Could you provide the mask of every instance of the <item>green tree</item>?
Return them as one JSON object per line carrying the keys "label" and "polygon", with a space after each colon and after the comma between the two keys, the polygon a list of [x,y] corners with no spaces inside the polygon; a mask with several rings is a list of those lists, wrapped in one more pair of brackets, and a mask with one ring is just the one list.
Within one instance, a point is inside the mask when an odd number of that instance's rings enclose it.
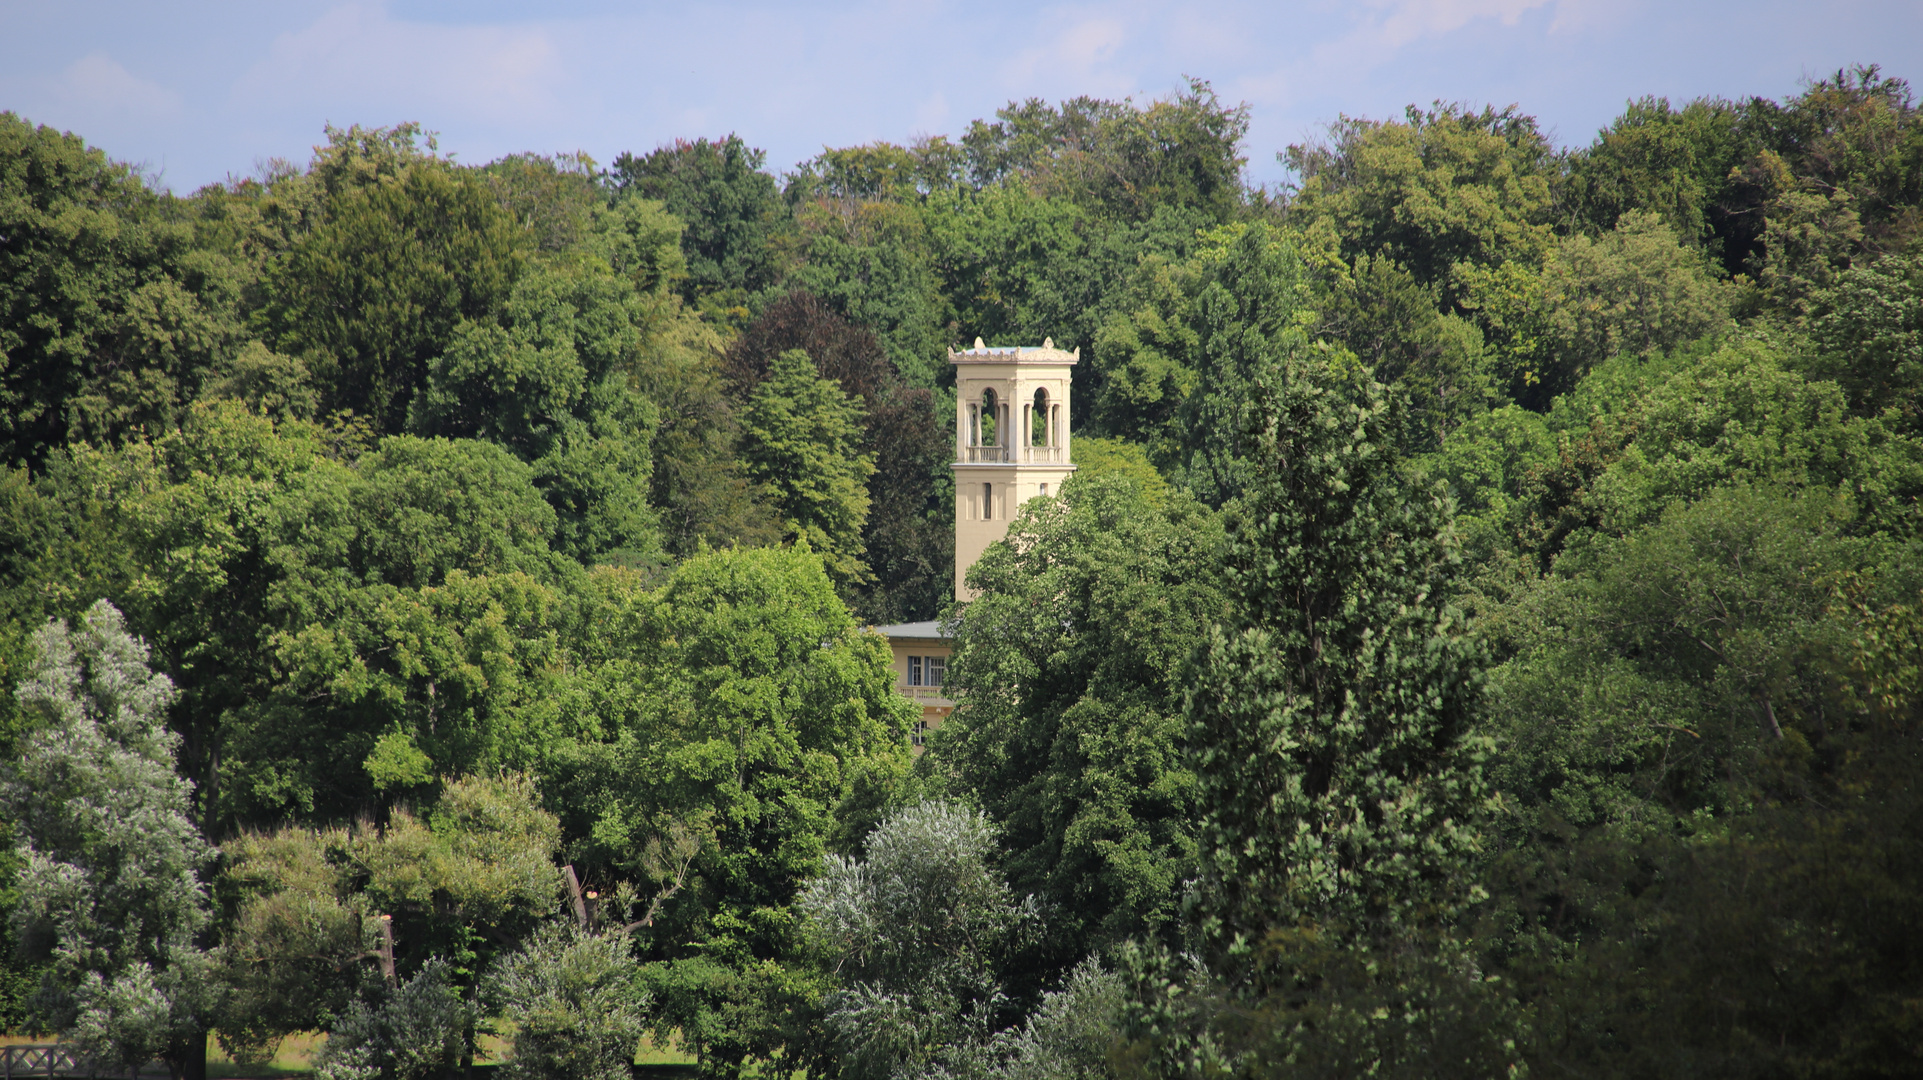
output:
{"label": "green tree", "polygon": [[1845,272],[1831,288],[1817,294],[1817,314],[1810,326],[1812,342],[1821,356],[1817,371],[1836,380],[1849,394],[1852,408],[1861,415],[1875,415],[1887,409],[1896,412],[1895,422],[1908,432],[1923,431],[1923,401],[1918,401],[1919,383],[1923,383],[1923,252],[1888,257]]}
{"label": "green tree", "polygon": [[1316,1074],[1428,1075],[1443,1060],[1477,1076],[1504,1072],[1518,1060],[1502,997],[1473,975],[1456,920],[1480,896],[1469,871],[1479,840],[1482,742],[1468,729],[1480,681],[1481,648],[1447,598],[1457,560],[1445,495],[1408,477],[1396,451],[1394,406],[1374,380],[1312,361],[1291,360],[1257,384],[1252,454],[1259,466],[1228,559],[1229,620],[1212,631],[1195,660],[1187,701],[1190,755],[1200,794],[1200,877],[1193,902],[1211,982],[1157,969],[1152,953],[1134,962],[1138,1004],[1130,1026],[1163,1074],[1274,1076],[1304,1067]]}
{"label": "green tree", "polygon": [[1674,108],[1667,98],[1645,97],[1630,102],[1622,115],[1599,133],[1593,144],[1571,153],[1564,187],[1573,216],[1589,234],[1614,229],[1625,214],[1639,212],[1660,216],[1685,242],[1703,245],[1713,257],[1726,246],[1736,254],[1735,268],[1741,268],[1749,238],[1732,234],[1744,217],[1730,204],[1730,173],[1755,151],[1754,133],[1743,124],[1745,110],[1740,104],[1717,98],[1699,98]]}
{"label": "green tree", "polygon": [[[243,834],[222,847],[227,860],[219,886],[232,916],[219,956],[223,980],[232,990],[221,1040],[248,1058],[266,1059],[279,1039],[294,1032],[333,1027],[335,1070],[369,1055],[424,1055],[431,1062],[472,1056],[481,978],[495,960],[513,952],[560,900],[562,878],[553,861],[560,839],[557,819],[540,807],[534,786],[525,776],[446,780],[425,817],[395,806],[382,826],[364,821],[353,828],[289,826],[267,834]],[[409,1035],[406,1012],[425,1007],[433,1021],[428,1036]]]}
{"label": "green tree", "polygon": [[269,277],[263,319],[275,350],[303,358],[322,388],[325,409],[351,410],[372,420],[383,433],[400,431],[432,357],[445,350],[459,321],[491,318],[508,295],[520,268],[522,236],[482,183],[435,162],[411,164],[399,177],[329,194],[324,222],[298,240]]}
{"label": "green tree", "polygon": [[633,385],[632,361],[653,328],[647,302],[600,260],[583,259],[573,264],[529,270],[516,284],[498,323],[462,322],[446,352],[430,360],[425,383],[409,411],[409,429],[422,434],[484,439],[503,445],[534,467],[534,480],[558,515],[556,546],[583,563],[612,556],[645,562],[660,558],[657,517],[646,503],[652,480],[651,440],[657,425],[656,409]]}
{"label": "green tree", "polygon": [[1193,644],[1223,612],[1218,570],[1225,542],[1221,520],[1178,490],[1149,501],[1154,490],[1127,476],[1085,477],[1078,473],[1055,499],[1031,500],[1011,524],[1007,543],[993,545],[970,572],[969,585],[980,593],[959,619],[948,681],[962,692],[957,712],[932,737],[926,764],[980,804],[999,825],[1002,864],[1013,888],[1048,902],[1052,913],[1032,984],[1129,938],[1175,938],[1183,884],[1197,872],[1193,821],[1199,810],[1196,780],[1186,760],[1181,675]]}
{"label": "green tree", "polygon": [[557,519],[526,466],[493,443],[395,437],[347,462],[332,456],[327,432],[302,423],[280,427],[227,401],[195,408],[185,430],[113,450],[81,447],[63,455],[42,481],[49,517],[40,547],[15,588],[24,618],[70,610],[82,589],[113,597],[152,641],[158,665],[178,674],[184,701],[173,720],[183,739],[181,768],[198,783],[200,807],[210,831],[242,820],[279,819],[289,811],[348,815],[379,797],[375,776],[363,766],[383,737],[403,738],[435,763],[419,775],[532,766],[541,745],[580,720],[561,706],[567,585],[583,572],[550,547]]}
{"label": "green tree", "polygon": [[1782,347],[1753,339],[1726,343],[1709,341],[1665,357],[1621,357],[1598,368],[1550,411],[1546,426],[1555,443],[1555,458],[1532,470],[1501,528],[1546,568],[1567,548],[1597,543],[1600,536],[1621,537],[1657,519],[1672,501],[1691,500],[1726,482],[1752,483],[1833,494],[1850,501],[1864,531],[1887,530],[1906,535],[1919,479],[1916,445],[1882,420],[1851,417],[1847,397],[1835,383],[1807,378],[1788,366]]}
{"label": "green tree", "polygon": [[832,380],[820,378],[808,353],[790,349],[775,359],[767,377],[754,392],[743,414],[743,454],[750,476],[770,490],[788,535],[820,553],[835,580],[846,589],[866,582],[861,535],[871,504],[865,485],[874,472],[874,458],[860,447],[861,406]]}
{"label": "green tree", "polygon": [[829,856],[822,874],[803,893],[798,904],[840,984],[824,1004],[826,1024],[834,1035],[841,1075],[860,1079],[978,1072],[1006,1004],[998,976],[1008,953],[1039,915],[1031,900],[1019,903],[988,861],[996,843],[993,828],[982,814],[948,802],[926,802],[892,813],[867,840],[865,860]]}
{"label": "green tree", "polygon": [[1185,90],[1143,105],[1080,97],[1053,107],[1037,98],[998,109],[996,122],[974,121],[962,138],[969,174],[978,185],[1018,177],[1045,195],[1060,196],[1106,218],[1144,221],[1166,206],[1198,209],[1214,224],[1232,219],[1243,204],[1241,143],[1249,125],[1247,105],[1226,106],[1206,80],[1190,79]]}
{"label": "green tree", "polygon": [[596,212],[608,202],[594,160],[584,152],[551,156],[526,153],[508,155],[479,168],[479,173],[499,204],[533,240],[533,247],[544,252],[567,251],[580,245],[588,238]]}
{"label": "green tree", "polygon": [[651,999],[633,986],[637,969],[625,934],[591,934],[570,923],[550,922],[535,931],[519,950],[502,958],[490,974],[488,994],[504,1006],[504,1017],[512,1027],[512,1054],[507,1071],[530,1080],[622,1080],[631,1076],[636,1049],[646,1029],[645,1013]]}
{"label": "green tree", "polygon": [[783,281],[790,288],[803,288],[826,301],[850,321],[870,328],[881,340],[897,370],[912,387],[933,388],[948,375],[941,362],[951,317],[934,268],[928,227],[917,205],[889,201],[818,197],[800,204],[795,211],[801,237],[802,262]]}
{"label": "green tree", "polygon": [[1508,807],[1490,844],[1489,876],[1500,910],[1492,917],[1491,970],[1542,1004],[1541,1027],[1528,1052],[1535,1069],[1573,1067],[1602,1075],[1762,1075],[1790,1067],[1837,1073],[1878,1068],[1906,1052],[1886,996],[1915,970],[1915,953],[1882,936],[1917,919],[1903,884],[1918,873],[1911,847],[1914,753],[1899,741],[1912,720],[1909,690],[1916,638],[1905,596],[1917,584],[1913,556],[1885,540],[1850,537],[1837,500],[1741,484],[1674,507],[1657,522],[1589,558],[1573,559],[1492,617],[1499,647],[1514,654],[1490,679],[1489,732],[1507,749],[1491,771]]}
{"label": "green tree", "polygon": [[679,140],[641,156],[625,153],[615,159],[610,175],[616,189],[661,201],[669,211],[690,225],[681,242],[689,267],[683,295],[699,309],[743,318],[749,296],[775,284],[780,267],[775,241],[790,227],[789,212],[774,177],[763,171],[765,151],[749,147],[735,134],[720,140]]}
{"label": "green tree", "polygon": [[146,647],[129,633],[120,612],[103,600],[91,605],[77,630],[53,620],[34,636],[38,659],[15,693],[37,723],[0,785],[7,818],[14,825],[20,867],[14,931],[27,955],[50,959],[34,1002],[35,1021],[74,1043],[83,1054],[115,1068],[136,1068],[157,1057],[167,1059],[176,1077],[204,1062],[208,998],[208,958],[196,938],[208,923],[207,896],[198,876],[212,854],[188,812],[190,786],[173,771],[177,737],[165,729],[164,713],[175,695],[170,680],[149,670]]}
{"label": "green tree", "polygon": [[1064,348],[1093,347],[1102,324],[1126,299],[1139,262],[1151,256],[1179,261],[1195,250],[1198,233],[1218,222],[1203,208],[1176,204],[1162,205],[1144,220],[1110,220],[1058,194],[1047,196],[1012,180],[975,192],[959,188],[929,197],[922,212],[930,233],[934,267],[962,338],[979,336],[988,341],[1036,343],[1051,338]]}
{"label": "green tree", "polygon": [[1197,666],[1188,705],[1191,753],[1202,797],[1203,934],[1223,974],[1269,984],[1260,965],[1272,935],[1302,922],[1366,942],[1409,924],[1441,919],[1469,897],[1462,859],[1474,848],[1481,787],[1479,745],[1467,728],[1480,679],[1480,650],[1446,597],[1456,557],[1446,497],[1406,478],[1393,444],[1393,406],[1367,377],[1345,376],[1322,363],[1296,361],[1257,384],[1255,451],[1261,467],[1229,559],[1230,619],[1211,635]]}
{"label": "green tree", "polygon": [[767,378],[777,357],[791,348],[804,350],[815,362],[817,371],[863,405],[861,452],[872,457],[876,468],[866,484],[871,506],[861,537],[872,584],[860,590],[855,605],[859,616],[879,624],[934,617],[951,589],[953,559],[951,437],[938,420],[930,392],[904,385],[878,339],[865,329],[849,323],[814,295],[798,289],[775,301],[729,347],[723,361],[736,399],[746,401]]}
{"label": "green tree", "polygon": [[1421,285],[1438,288],[1445,304],[1453,303],[1460,289],[1451,278],[1457,266],[1495,267],[1506,261],[1536,262],[1550,243],[1557,161],[1555,152],[1534,119],[1511,108],[1475,112],[1457,105],[1439,104],[1429,112],[1410,105],[1402,122],[1343,118],[1330,125],[1328,141],[1293,145],[1279,157],[1301,180],[1287,203],[1289,217],[1309,233],[1333,236],[1345,261],[1365,255],[1386,256],[1407,269]]}
{"label": "green tree", "polygon": [[838,598],[818,555],[792,548],[700,552],[679,565],[657,589],[643,589],[633,572],[603,567],[589,581],[595,600],[587,620],[597,631],[583,649],[581,694],[601,726],[594,736],[555,741],[548,766],[550,797],[565,808],[571,859],[591,877],[632,880],[659,902],[636,934],[660,1032],[678,1028],[714,1072],[735,1068],[750,1055],[765,1057],[790,1041],[788,1002],[805,997],[794,899],[854,815],[865,814],[864,792],[890,792],[906,768],[912,703],[895,692],[885,642],[860,630]]}
{"label": "green tree", "polygon": [[1464,286],[1463,302],[1489,329],[1515,398],[1533,406],[1545,408],[1555,395],[1569,391],[1592,367],[1617,354],[1645,355],[1674,349],[1730,326],[1735,287],[1715,280],[1703,259],[1654,215],[1630,210],[1621,216],[1614,228],[1595,240],[1579,233],[1555,242],[1537,269],[1512,264],[1493,269],[1466,268],[1458,275]]}
{"label": "green tree", "polygon": [[1213,506],[1235,497],[1249,480],[1244,436],[1253,383],[1281,353],[1310,347],[1308,333],[1314,324],[1309,277],[1292,239],[1271,225],[1258,222],[1224,227],[1207,234],[1195,255],[1181,265],[1148,262],[1130,303],[1104,326],[1095,343],[1100,378],[1094,390],[1096,432],[1146,443],[1157,464]]}
{"label": "green tree", "polygon": [[51,452],[71,439],[115,440],[142,426],[157,430],[174,423],[210,373],[237,350],[244,339],[239,308],[242,273],[222,254],[201,249],[173,199],[150,192],[132,168],[109,160],[76,136],[33,125],[9,111],[0,114],[0,231],[8,238],[0,251],[0,398],[0,452],[7,464],[40,466]]}
{"label": "green tree", "polygon": [[1307,256],[1311,265],[1322,264],[1320,295],[1316,297],[1316,334],[1348,348],[1385,383],[1408,392],[1414,428],[1407,437],[1418,449],[1433,449],[1456,427],[1484,413],[1495,394],[1494,364],[1479,327],[1465,319],[1437,311],[1436,290],[1419,285],[1408,271],[1385,256],[1359,256],[1349,265],[1336,255]]}
{"label": "green tree", "polygon": [[356,1001],[338,1021],[315,1060],[315,1077],[325,1080],[424,1080],[461,1066],[463,1034],[472,1028],[472,1013],[449,978],[447,962],[434,959],[426,968],[371,1001]]}

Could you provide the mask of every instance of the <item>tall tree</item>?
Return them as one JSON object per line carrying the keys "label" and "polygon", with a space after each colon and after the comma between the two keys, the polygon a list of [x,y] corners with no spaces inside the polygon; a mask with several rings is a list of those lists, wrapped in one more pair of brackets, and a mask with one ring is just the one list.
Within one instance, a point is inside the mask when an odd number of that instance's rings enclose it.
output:
{"label": "tall tree", "polygon": [[350,410],[373,421],[383,433],[403,430],[408,408],[425,377],[429,360],[446,349],[461,319],[491,319],[508,296],[520,268],[523,236],[481,182],[434,161],[410,165],[398,178],[336,193],[327,200],[325,222],[298,242],[269,278],[264,320],[276,349],[304,360],[322,388],[326,409]]}
{"label": "tall tree", "polygon": [[130,634],[119,611],[102,599],[89,608],[77,630],[55,620],[36,634],[37,661],[16,693],[40,725],[24,739],[20,757],[0,781],[0,798],[15,829],[22,862],[14,924],[24,950],[50,959],[34,1002],[37,1020],[104,1065],[129,1070],[158,1057],[168,1060],[176,1077],[196,1067],[203,1076],[209,995],[208,960],[196,937],[208,922],[207,897],[198,876],[213,855],[188,813],[190,785],[175,773],[173,756],[179,738],[166,730],[164,713],[176,694],[168,678],[149,671],[146,646]]}
{"label": "tall tree", "polygon": [[1282,352],[1309,348],[1311,283],[1292,237],[1266,222],[1253,222],[1210,231],[1193,257],[1179,264],[1148,260],[1126,305],[1105,324],[1096,341],[1097,384],[1082,393],[1094,398],[1093,430],[1146,444],[1157,465],[1186,482],[1201,500],[1217,506],[1241,493],[1249,477],[1245,434],[1254,380]]}
{"label": "tall tree", "polygon": [[1241,143],[1248,126],[1248,106],[1224,104],[1206,80],[1191,79],[1183,90],[1144,105],[1080,97],[1053,107],[1037,98],[998,109],[995,122],[975,121],[962,138],[972,179],[982,185],[1017,176],[1044,193],[1062,196],[1108,218],[1143,221],[1165,206],[1198,209],[1218,224],[1234,216],[1243,201]]}
{"label": "tall tree", "polygon": [[859,425],[862,409],[858,401],[844,394],[836,382],[818,377],[814,361],[798,348],[778,355],[766,380],[755,390],[743,414],[743,453],[751,476],[769,490],[790,538],[806,541],[821,556],[835,580],[845,588],[867,583],[869,575],[863,563],[862,531],[871,505],[866,485],[874,470],[874,458],[861,450]]}
{"label": "tall tree", "polygon": [[1261,962],[1274,932],[1303,922],[1364,941],[1449,911],[1467,896],[1462,859],[1475,844],[1475,810],[1482,791],[1477,747],[1467,729],[1480,678],[1480,649],[1447,599],[1456,556],[1445,495],[1406,478],[1394,444],[1394,406],[1376,383],[1310,360],[1280,363],[1256,384],[1252,454],[1259,466],[1229,557],[1230,620],[1211,635],[1197,666],[1188,705],[1193,759],[1202,794],[1203,933],[1219,971],[1263,985]]}
{"label": "tall tree", "polygon": [[795,897],[865,806],[863,792],[887,793],[905,768],[913,703],[895,692],[885,642],[857,626],[837,597],[819,556],[791,549],[705,551],[681,563],[659,588],[644,588],[631,571],[599,569],[591,580],[595,637],[588,647],[581,691],[602,728],[595,736],[559,740],[551,747],[549,792],[571,810],[565,823],[576,860],[587,872],[643,881],[662,901],[640,942],[660,1032],[675,1030],[717,1071],[737,1067],[749,1055],[766,1056],[790,1038],[786,1005],[799,990],[787,965],[801,958]]}
{"label": "tall tree", "polygon": [[989,863],[995,840],[993,827],[981,813],[947,802],[925,802],[893,813],[868,839],[865,861],[829,855],[823,873],[801,896],[799,905],[843,984],[826,999],[826,1022],[835,1037],[841,1075],[854,1080],[876,1080],[935,1072],[979,1072],[989,1038],[1006,1003],[997,977],[1007,955],[1038,914],[1031,902],[1019,902]]}
{"label": "tall tree", "polygon": [[952,579],[953,531],[948,520],[953,481],[947,474],[951,438],[937,419],[931,393],[904,385],[878,339],[871,332],[847,321],[813,294],[796,289],[775,302],[731,344],[722,362],[739,400],[750,399],[782,352],[801,348],[815,361],[818,372],[863,404],[861,450],[874,459],[875,471],[866,484],[871,506],[863,533],[865,561],[874,581],[858,593],[857,614],[879,623],[932,618],[940,608]]}
{"label": "tall tree", "polygon": [[981,803],[1001,829],[1002,864],[1014,889],[1049,902],[1053,913],[1024,989],[1130,938],[1176,940],[1182,885],[1196,873],[1197,783],[1186,759],[1181,676],[1194,643],[1223,612],[1217,571],[1226,540],[1220,519],[1179,491],[1165,492],[1129,475],[1086,476],[1086,464],[1055,499],[1032,499],[1010,525],[1007,543],[992,545],[968,575],[977,594],[960,619],[947,680],[962,691],[956,714],[931,736],[927,766]]}
{"label": "tall tree", "polygon": [[113,440],[142,425],[156,430],[172,424],[212,370],[232,355],[244,341],[239,309],[242,274],[223,254],[200,249],[172,199],[150,191],[131,167],[113,162],[80,139],[3,112],[0,120],[0,278],[0,454],[6,465],[41,465],[51,451],[72,439]]}
{"label": "tall tree", "polygon": [[702,310],[741,317],[751,295],[774,284],[780,268],[774,240],[788,226],[788,210],[773,176],[763,171],[765,151],[747,146],[736,134],[720,140],[680,140],[640,156],[625,152],[616,159],[610,174],[617,189],[660,201],[689,227],[681,239],[689,270],[684,296]]}
{"label": "tall tree", "polygon": [[1558,157],[1535,120],[1514,108],[1473,110],[1440,103],[1430,111],[1409,106],[1402,121],[1376,121],[1344,117],[1330,126],[1328,141],[1296,144],[1279,156],[1301,179],[1288,204],[1288,216],[1308,230],[1337,238],[1343,257],[1385,255],[1408,269],[1421,284],[1440,288],[1445,304],[1456,298],[1451,273],[1458,264],[1492,267],[1513,259],[1535,262],[1550,242]]}

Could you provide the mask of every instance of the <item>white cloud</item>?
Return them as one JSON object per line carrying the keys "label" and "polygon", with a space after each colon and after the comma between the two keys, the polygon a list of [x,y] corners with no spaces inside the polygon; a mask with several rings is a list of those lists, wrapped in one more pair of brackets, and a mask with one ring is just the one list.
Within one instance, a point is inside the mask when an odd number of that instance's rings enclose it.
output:
{"label": "white cloud", "polygon": [[93,52],[76,61],[61,72],[56,83],[57,91],[69,104],[103,119],[110,116],[147,120],[169,120],[181,112],[181,100],[179,95],[155,82],[138,77],[103,52]]}
{"label": "white cloud", "polygon": [[1394,3],[1376,3],[1371,6],[1390,8],[1388,15],[1364,32],[1381,44],[1393,49],[1420,39],[1450,33],[1476,20],[1492,18],[1512,27],[1525,12],[1551,4],[1554,0],[1400,0]]}
{"label": "white cloud", "polygon": [[378,108],[382,116],[351,118],[384,123],[405,119],[522,123],[561,115],[570,82],[560,51],[539,25],[455,26],[397,20],[379,3],[336,6],[301,29],[276,37],[264,58],[243,73],[234,85],[231,104],[242,110],[318,104],[327,107]]}
{"label": "white cloud", "polygon": [[1132,93],[1137,85],[1131,73],[1119,70],[1118,62],[1143,21],[1139,16],[1126,20],[1111,10],[1098,13],[1068,9],[1054,15],[1055,27],[1036,35],[1042,41],[1009,57],[998,69],[999,82],[1011,96],[1062,94],[1119,97]]}

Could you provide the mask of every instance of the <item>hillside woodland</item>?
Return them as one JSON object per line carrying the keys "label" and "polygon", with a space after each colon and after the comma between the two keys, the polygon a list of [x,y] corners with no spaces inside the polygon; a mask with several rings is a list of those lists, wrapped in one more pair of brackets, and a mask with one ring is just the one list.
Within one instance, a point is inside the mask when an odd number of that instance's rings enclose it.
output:
{"label": "hillside woodland", "polygon": [[[1382,120],[1344,116],[1282,154],[1287,186],[1245,183],[1247,112],[1199,81],[1156,101],[1017,101],[955,136],[831,149],[782,172],[733,134],[595,160],[579,153],[458,162],[421,126],[327,128],[312,156],[180,195],[72,135],[0,113],[0,899],[8,909],[0,1021],[18,1033],[57,1033],[115,1068],[157,1058],[198,1076],[210,1041],[253,1061],[294,1032],[326,1031],[323,1077],[414,1080],[472,1061],[481,1035],[504,1038],[519,1077],[623,1077],[642,1037],[684,1048],[714,1077],[1849,1077],[1923,1074],[1923,117],[1905,80],[1862,66],[1773,99],[1635,100],[1587,145],[1558,147],[1523,109],[1440,102]],[[1075,479],[1031,502],[969,574],[979,600],[953,606],[952,347],[973,341],[1077,347]],[[876,623],[947,619],[961,708],[916,757]]]}

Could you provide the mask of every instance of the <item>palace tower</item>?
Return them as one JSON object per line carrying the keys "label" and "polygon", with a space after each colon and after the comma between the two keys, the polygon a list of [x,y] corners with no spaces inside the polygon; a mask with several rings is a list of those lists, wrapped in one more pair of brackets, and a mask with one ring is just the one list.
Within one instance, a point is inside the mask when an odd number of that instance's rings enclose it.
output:
{"label": "palace tower", "polygon": [[[953,471],[956,483],[954,596],[963,603],[973,597],[964,583],[967,572],[988,546],[1005,536],[1012,518],[1027,499],[1055,494],[1074,469],[1070,454],[1071,369],[1079,361],[1079,351],[1060,351],[1049,338],[1039,347],[988,347],[978,338],[972,348],[947,354],[956,371],[956,438]],[[950,644],[935,621],[875,627],[890,641],[898,689],[923,707],[914,739],[918,752],[924,731],[939,726],[955,705],[943,686]]]}

